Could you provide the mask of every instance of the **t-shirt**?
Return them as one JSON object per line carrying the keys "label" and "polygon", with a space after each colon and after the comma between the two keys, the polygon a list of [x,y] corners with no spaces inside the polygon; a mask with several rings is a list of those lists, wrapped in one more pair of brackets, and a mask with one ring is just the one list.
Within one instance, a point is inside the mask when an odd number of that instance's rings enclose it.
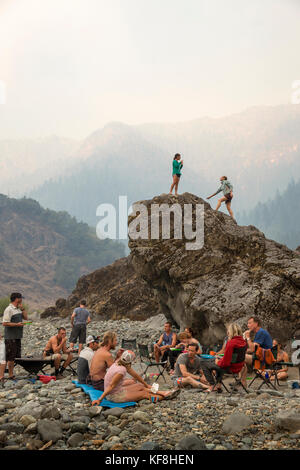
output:
{"label": "t-shirt", "polygon": [[253,342],[256,343],[257,343],[264,349],[271,349],[273,345],[271,336],[270,335],[267,331],[261,328],[256,332]]}
{"label": "t-shirt", "polygon": [[187,352],[182,354],[180,354],[176,362],[174,374],[175,377],[181,377],[182,375],[179,365],[185,365],[188,372],[194,375],[198,374],[201,367],[201,359],[197,356],[196,355],[192,364],[190,361],[190,359]]}
{"label": "t-shirt", "polygon": [[126,375],[127,371],[125,367],[117,364],[118,363],[114,363],[113,365],[108,368],[104,378],[104,391],[110,386],[113,378],[116,374],[122,374],[122,378],[118,385],[109,393],[112,394],[116,393],[122,390],[122,384]]}
{"label": "t-shirt", "polygon": [[89,373],[90,369],[91,362],[93,358],[94,354],[94,352],[91,348],[87,347],[85,347],[81,352],[78,358],[77,369],[77,374],[79,382],[80,383],[86,383],[86,379]]}
{"label": "t-shirt", "polygon": [[80,307],[76,308],[75,307],[74,314],[75,312],[74,325],[79,325],[81,324],[86,325],[87,320],[90,314],[88,310],[84,308]]}
{"label": "t-shirt", "polygon": [[[23,321],[23,315],[21,310],[13,305],[14,304],[10,304],[5,310],[3,316],[3,323],[9,322],[14,323],[18,323]],[[23,327],[11,327],[5,326],[5,339],[21,339],[23,336]]]}

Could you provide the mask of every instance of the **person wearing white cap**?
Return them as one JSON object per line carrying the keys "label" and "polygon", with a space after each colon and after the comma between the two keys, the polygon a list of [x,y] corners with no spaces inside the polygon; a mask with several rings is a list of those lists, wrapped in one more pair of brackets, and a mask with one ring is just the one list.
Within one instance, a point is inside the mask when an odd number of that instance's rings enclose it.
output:
{"label": "person wearing white cap", "polygon": [[93,358],[95,352],[99,346],[99,342],[98,338],[94,337],[95,336],[89,335],[86,341],[87,346],[82,350],[78,358],[77,372],[78,380],[80,384],[87,384],[87,379],[89,375],[91,362]]}
{"label": "person wearing white cap", "polygon": [[[151,386],[144,381],[141,376],[136,373],[132,367],[132,363],[135,359],[135,353],[126,349],[122,354],[118,361],[115,362],[107,371],[104,381],[104,392],[100,398],[92,402],[92,405],[99,405],[105,397],[109,400],[118,403],[132,401],[139,401],[143,399],[148,399],[152,402],[155,403],[163,399],[168,399],[173,398],[180,393],[180,389],[169,391],[159,392],[153,393],[151,390]],[[125,379],[126,373],[132,376],[137,382],[127,385]]]}

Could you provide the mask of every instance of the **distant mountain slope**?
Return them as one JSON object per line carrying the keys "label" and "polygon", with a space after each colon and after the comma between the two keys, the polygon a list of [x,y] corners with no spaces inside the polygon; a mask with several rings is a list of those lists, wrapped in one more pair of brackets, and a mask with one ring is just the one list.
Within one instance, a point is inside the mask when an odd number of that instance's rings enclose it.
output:
{"label": "distant mountain slope", "polygon": [[[0,180],[1,191],[12,197],[17,197],[22,196],[30,190],[34,186],[43,182],[51,177],[55,177],[66,171],[73,164],[76,157],[76,152],[81,142],[56,136],[49,136],[49,137],[33,140],[27,139],[11,140],[13,139],[0,140],[0,163],[1,167]],[[13,186],[11,183],[12,179],[14,182]]]}
{"label": "distant mountain slope", "polygon": [[[93,226],[97,224],[96,209],[101,202],[113,203],[117,207],[118,195],[127,195],[130,202],[151,197],[155,194],[168,192],[170,188],[172,156],[179,151],[184,157],[183,176],[180,183],[180,193],[188,191],[205,198],[218,188],[220,175],[227,175],[234,186],[233,210],[238,211],[254,208],[259,201],[263,202],[276,195],[276,189],[285,190],[294,174],[300,174],[300,106],[292,105],[271,107],[255,107],[238,114],[216,119],[208,118],[173,124],[150,124],[131,126],[119,123],[111,123],[92,134],[80,144],[74,155],[74,164],[66,171],[61,171],[60,177],[54,176],[30,192],[30,196],[40,201],[43,206],[58,210],[66,210],[71,214]],[[211,205],[215,208],[215,200]]]}
{"label": "distant mountain slope", "polygon": [[87,224],[79,223],[66,212],[57,212],[43,209],[36,201],[29,199],[12,199],[0,194],[0,296],[4,296],[13,291],[22,291],[29,303],[36,306],[46,306],[58,297],[65,296],[74,287],[78,277],[98,268],[109,264],[124,255],[124,245],[108,240],[99,240]]}
{"label": "distant mountain slope", "polygon": [[286,244],[289,248],[294,249],[299,246],[300,242],[300,182],[291,182],[286,190],[281,193],[279,191],[275,198],[263,204],[258,204],[253,210],[239,214],[238,219],[240,223],[246,225],[250,224],[255,226],[265,233],[266,237],[273,239],[281,243]]}
{"label": "distant mountain slope", "polygon": [[[62,207],[70,213],[94,226],[97,224],[96,209],[100,203],[111,203],[118,209],[118,198],[122,195],[128,196],[128,205],[137,200],[152,196],[153,192],[169,192],[172,179],[172,156],[165,151],[142,138],[137,130],[124,124],[115,123],[107,126],[102,130],[93,133],[81,148],[82,153],[90,152],[90,156],[85,161],[74,166],[73,170],[57,179],[53,179],[45,183],[39,188],[31,192],[31,196],[40,201],[42,206],[57,210]],[[187,167],[183,173],[180,190],[192,186],[195,191],[200,190],[200,181],[191,169]]]}

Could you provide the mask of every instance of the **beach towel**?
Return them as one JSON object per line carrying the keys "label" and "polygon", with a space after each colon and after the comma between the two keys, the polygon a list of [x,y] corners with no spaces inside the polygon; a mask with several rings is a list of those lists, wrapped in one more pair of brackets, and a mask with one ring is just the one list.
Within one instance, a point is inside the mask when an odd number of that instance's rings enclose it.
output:
{"label": "beach towel", "polygon": [[[98,400],[104,392],[94,389],[92,386],[83,384],[79,384],[77,380],[73,380],[72,383],[73,383],[78,387],[82,389],[87,395],[89,395],[91,401]],[[138,404],[135,402],[127,402],[119,403],[113,402],[105,399],[101,402],[100,406],[108,408],[123,408],[132,406],[136,406]]]}

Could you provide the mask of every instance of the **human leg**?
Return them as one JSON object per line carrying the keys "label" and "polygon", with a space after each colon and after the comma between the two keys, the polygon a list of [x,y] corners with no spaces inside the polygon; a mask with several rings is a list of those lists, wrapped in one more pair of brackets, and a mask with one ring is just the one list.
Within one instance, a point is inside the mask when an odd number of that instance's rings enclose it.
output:
{"label": "human leg", "polygon": [[223,197],[219,199],[215,210],[218,211],[220,207],[222,202],[226,201],[226,199],[227,198]]}
{"label": "human leg", "polygon": [[154,354],[155,360],[156,362],[160,362],[160,358],[161,354],[162,354],[161,349],[157,344],[154,344]]}
{"label": "human leg", "polygon": [[229,201],[227,202],[226,203],[226,207],[231,217],[234,219],[233,210],[232,212],[231,206],[231,202]]}

